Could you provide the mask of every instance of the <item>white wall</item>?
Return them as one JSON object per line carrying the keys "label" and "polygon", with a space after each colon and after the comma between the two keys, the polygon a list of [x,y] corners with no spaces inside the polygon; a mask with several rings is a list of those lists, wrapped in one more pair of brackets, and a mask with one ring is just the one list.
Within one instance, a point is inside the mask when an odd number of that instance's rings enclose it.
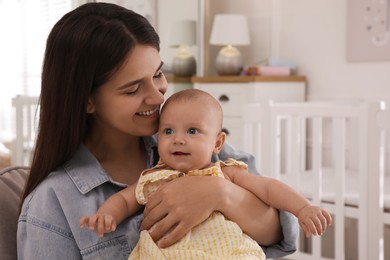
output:
{"label": "white wall", "polygon": [[279,41],[279,47],[274,54],[294,60],[298,65],[299,73],[308,77],[308,100],[335,99],[390,99],[390,61],[384,62],[358,62],[352,63],[346,61],[346,34],[347,0],[273,0],[279,3],[277,13],[279,25],[279,31],[274,31],[276,37]]}

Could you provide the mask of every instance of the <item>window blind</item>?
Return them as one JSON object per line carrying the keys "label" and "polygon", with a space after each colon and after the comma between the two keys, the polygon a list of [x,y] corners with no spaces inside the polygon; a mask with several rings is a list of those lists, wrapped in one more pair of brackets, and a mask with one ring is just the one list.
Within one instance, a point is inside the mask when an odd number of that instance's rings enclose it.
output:
{"label": "window blind", "polygon": [[11,100],[15,95],[27,95],[38,96],[40,91],[41,71],[46,39],[53,25],[66,13],[72,9],[72,0],[0,0],[0,86],[1,90],[0,101],[0,142],[6,142],[12,140],[15,135],[14,131],[15,127],[14,123],[15,119],[13,113]]}

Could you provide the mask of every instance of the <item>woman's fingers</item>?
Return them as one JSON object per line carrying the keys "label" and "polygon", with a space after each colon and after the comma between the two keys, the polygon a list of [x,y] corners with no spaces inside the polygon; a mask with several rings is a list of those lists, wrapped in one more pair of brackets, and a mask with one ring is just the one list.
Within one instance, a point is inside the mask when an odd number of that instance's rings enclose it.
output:
{"label": "woman's fingers", "polygon": [[156,203],[151,206],[149,204],[149,200],[145,207],[144,213],[144,218],[141,224],[141,230],[148,230],[159,221],[165,217],[166,217],[168,213],[168,209],[163,207],[162,206],[160,202],[157,204]]}
{"label": "woman's fingers", "polygon": [[149,230],[150,234],[154,241],[160,240],[161,246],[170,245],[176,242],[183,237],[189,230],[205,220],[215,209],[216,200],[214,197],[215,190],[211,184],[216,181],[220,179],[216,177],[205,178],[203,177],[184,177],[173,180],[162,186],[154,193],[149,197],[144,212],[144,219],[141,225],[142,229]]}
{"label": "woman's fingers", "polygon": [[158,241],[164,237],[169,237],[167,238],[163,239],[168,241],[168,244],[171,239],[173,239],[169,235],[172,230],[177,226],[177,218],[176,218],[172,215],[167,215],[167,216],[152,226],[148,231],[153,240],[157,242]]}
{"label": "woman's fingers", "polygon": [[[148,216],[149,213],[156,207],[161,203],[161,196],[156,196],[155,194],[157,193],[152,193],[148,198],[148,200],[145,206],[143,213],[144,217]],[[164,187],[160,187],[161,190]]]}
{"label": "woman's fingers", "polygon": [[182,224],[174,225],[173,227],[169,232],[160,239],[158,240],[157,244],[160,248],[164,248],[168,247],[172,245],[178,241],[186,235],[190,230],[184,223],[180,223]]}

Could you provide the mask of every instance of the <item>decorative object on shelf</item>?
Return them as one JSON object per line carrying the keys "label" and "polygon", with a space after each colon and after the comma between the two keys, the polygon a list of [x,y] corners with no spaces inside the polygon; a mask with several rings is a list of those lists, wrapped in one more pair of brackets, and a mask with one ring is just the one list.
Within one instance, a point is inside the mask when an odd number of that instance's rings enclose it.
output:
{"label": "decorative object on shelf", "polygon": [[241,75],[246,76],[289,76],[297,74],[297,66],[293,61],[282,58],[271,57],[264,60],[259,61],[256,65],[245,66],[241,72]]}
{"label": "decorative object on shelf", "polygon": [[243,60],[240,51],[234,46],[245,45],[249,45],[250,41],[248,25],[246,16],[235,14],[219,14],[215,15],[210,38],[210,44],[215,45],[225,45],[218,54],[216,61],[216,68],[219,75],[239,75],[243,67]]}
{"label": "decorative object on shelf", "polygon": [[297,73],[297,65],[294,61],[283,58],[271,57],[268,60],[268,66],[275,67],[289,67],[292,75],[296,75]]}
{"label": "decorative object on shelf", "polygon": [[248,76],[288,76],[292,75],[290,67],[284,66],[271,66],[257,65],[255,66],[250,66],[246,67],[242,70],[241,75]]}
{"label": "decorative object on shelf", "polygon": [[173,23],[171,32],[170,37],[170,46],[178,48],[176,55],[174,57],[172,64],[172,71],[175,76],[190,76],[195,75],[196,71],[196,62],[194,57],[191,51],[191,46],[196,44],[196,21],[190,20],[180,20]]}

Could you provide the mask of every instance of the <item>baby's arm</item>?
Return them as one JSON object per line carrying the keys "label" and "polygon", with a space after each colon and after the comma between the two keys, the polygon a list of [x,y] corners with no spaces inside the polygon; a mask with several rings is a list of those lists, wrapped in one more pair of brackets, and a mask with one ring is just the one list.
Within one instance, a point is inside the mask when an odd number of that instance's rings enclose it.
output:
{"label": "baby's arm", "polygon": [[232,182],[250,191],[267,204],[275,208],[291,212],[293,214],[297,217],[299,222],[307,237],[311,234],[316,235],[321,235],[331,223],[332,219],[329,213],[325,210],[317,206],[311,205],[309,201],[289,186],[275,179],[269,178],[248,173],[245,169],[235,166],[231,166],[229,167],[223,167],[224,174],[228,176]]}
{"label": "baby's arm", "polygon": [[135,196],[135,192],[136,184],[133,184],[113,195],[104,202],[100,207],[96,213],[90,216],[85,216],[80,219],[80,226],[81,228],[88,224],[89,229],[97,233],[99,237],[102,237],[104,233],[115,231],[117,225],[121,223],[124,219],[133,214],[140,208]]}

